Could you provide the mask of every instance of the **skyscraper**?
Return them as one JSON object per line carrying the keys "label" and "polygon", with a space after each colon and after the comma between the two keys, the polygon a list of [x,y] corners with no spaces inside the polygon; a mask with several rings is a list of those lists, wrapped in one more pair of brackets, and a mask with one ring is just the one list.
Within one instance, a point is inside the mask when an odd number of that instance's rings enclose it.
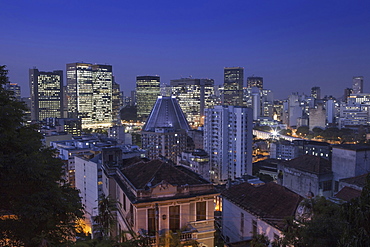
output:
{"label": "skyscraper", "polygon": [[182,110],[186,116],[189,123],[194,128],[199,126],[203,124],[204,110],[205,108],[214,107],[214,99],[212,98],[214,94],[214,79],[202,79],[184,78],[180,78],[182,79],[171,80],[170,83],[172,90],[172,95],[176,97]]}
{"label": "skyscraper", "polygon": [[239,106],[243,106],[243,94],[244,72],[244,68],[240,67],[227,67],[225,68],[224,69],[224,87],[222,104],[225,105]]}
{"label": "skyscraper", "polygon": [[354,77],[353,78],[353,87],[352,85],[353,90],[353,94],[356,94],[363,93],[363,76],[356,76]]}
{"label": "skyscraper", "polygon": [[212,108],[205,109],[204,140],[204,150],[210,155],[211,173],[211,180],[216,183],[224,183],[229,179],[233,180],[242,177],[243,175],[252,173],[252,140],[253,116],[251,108],[236,106],[216,106]]}
{"label": "skyscraper", "polygon": [[68,109],[68,117],[73,118],[81,118],[83,128],[92,128],[111,125],[112,121],[112,86],[113,82],[112,69],[111,65],[96,65],[85,63],[71,63],[67,65],[67,87]]}
{"label": "skyscraper", "polygon": [[312,87],[311,90],[311,97],[313,97],[315,99],[321,99],[321,91],[320,87],[316,86],[314,87]]}
{"label": "skyscraper", "polygon": [[14,97],[19,101],[21,101],[21,90],[20,86],[16,83],[8,83],[4,85],[5,90],[10,91],[12,92]]}
{"label": "skyscraper", "polygon": [[120,91],[120,85],[114,81],[113,80],[112,89],[112,111],[113,121],[119,121],[120,117],[120,110],[123,106],[123,93],[124,92]]}
{"label": "skyscraper", "polygon": [[40,121],[46,118],[63,118],[63,70],[58,70],[51,72],[43,72],[35,68],[33,69],[29,69],[29,81],[30,85],[31,105],[31,121]]}
{"label": "skyscraper", "polygon": [[158,76],[137,76],[136,81],[136,92],[137,114],[139,120],[145,121],[148,117],[152,109],[155,102],[156,102],[157,98],[160,94],[160,77]]}
{"label": "skyscraper", "polygon": [[191,129],[175,97],[171,97],[159,96],[155,103],[148,119],[142,130],[142,147],[148,151],[148,158],[153,159],[164,157],[171,160],[176,163],[177,157],[182,152],[186,150],[187,142],[187,131]]}
{"label": "skyscraper", "polygon": [[253,77],[247,77],[247,87],[249,88],[256,87],[260,89],[261,91],[263,88],[263,77],[257,77],[251,76]]}

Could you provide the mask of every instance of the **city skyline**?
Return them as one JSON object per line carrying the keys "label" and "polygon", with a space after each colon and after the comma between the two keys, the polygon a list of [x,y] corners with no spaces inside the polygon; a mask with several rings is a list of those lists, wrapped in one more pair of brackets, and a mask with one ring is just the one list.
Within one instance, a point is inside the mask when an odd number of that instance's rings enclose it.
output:
{"label": "city skyline", "polygon": [[10,81],[19,84],[22,88],[22,96],[29,96],[28,79],[28,69],[35,67],[43,71],[64,70],[67,63],[83,62],[112,65],[115,77],[127,97],[135,87],[136,76],[147,75],[160,75],[162,83],[169,84],[170,80],[188,77],[215,79],[215,85],[223,85],[223,67],[245,67],[245,77],[254,76],[264,77],[264,88],[273,90],[275,99],[286,98],[293,92],[309,94],[311,87],[317,86],[321,87],[321,95],[342,96],[344,89],[352,86],[352,77],[357,76],[364,76],[364,92],[369,92],[370,64],[370,17],[366,11],[370,4],[365,2],[347,3],[310,1],[306,2],[287,1],[283,3],[279,2],[268,2],[234,1],[231,6],[217,0],[211,3],[188,1],[183,3],[166,1],[127,3],[104,3],[96,1],[80,1],[71,5],[63,2],[25,1],[5,1],[1,18],[6,38],[0,39],[1,64],[7,65]]}

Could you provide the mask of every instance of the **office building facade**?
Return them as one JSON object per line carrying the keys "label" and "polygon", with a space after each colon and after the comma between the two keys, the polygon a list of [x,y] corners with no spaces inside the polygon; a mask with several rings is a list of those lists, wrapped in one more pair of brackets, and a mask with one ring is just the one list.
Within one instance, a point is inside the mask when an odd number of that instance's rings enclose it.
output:
{"label": "office building facade", "polygon": [[224,87],[223,91],[222,104],[224,105],[239,106],[243,106],[243,94],[244,72],[244,68],[240,67],[228,67],[224,68]]}
{"label": "office building facade", "polygon": [[30,97],[31,95],[31,121],[40,121],[46,118],[63,118],[63,70],[56,70],[52,72],[46,72],[40,71],[36,68],[32,69],[29,69]]}
{"label": "office building facade", "polygon": [[170,81],[172,95],[176,97],[182,110],[184,113],[191,127],[195,128],[203,125],[204,113],[204,108],[209,108],[214,106],[214,99],[212,98],[214,94],[214,79],[202,79],[184,78],[173,80]]}
{"label": "office building facade", "polygon": [[72,63],[67,65],[67,87],[68,109],[68,117],[73,118],[81,118],[83,128],[93,128],[110,126],[112,122],[112,88],[113,82],[112,69],[112,65],[103,65],[84,63]]}
{"label": "office building facade", "polygon": [[256,87],[260,89],[261,91],[263,88],[263,77],[257,77],[251,76],[253,77],[247,77],[247,87],[249,88]]}
{"label": "office building facade", "polygon": [[12,92],[14,98],[15,98],[19,101],[21,101],[21,87],[16,83],[6,83],[4,86],[5,90]]}
{"label": "office building facade", "polygon": [[358,94],[363,93],[363,76],[357,76],[353,77],[353,85],[352,83],[353,94]]}
{"label": "office building facade", "polygon": [[157,99],[157,98],[160,94],[160,77],[158,76],[137,76],[136,81],[136,95],[137,113],[138,119],[142,121],[146,121]]}

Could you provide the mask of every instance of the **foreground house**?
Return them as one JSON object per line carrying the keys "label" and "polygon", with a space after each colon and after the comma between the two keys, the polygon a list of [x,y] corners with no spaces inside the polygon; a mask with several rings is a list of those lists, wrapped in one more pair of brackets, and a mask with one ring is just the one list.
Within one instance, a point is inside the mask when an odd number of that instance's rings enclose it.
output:
{"label": "foreground house", "polygon": [[204,179],[199,175],[184,167],[171,164],[158,160],[153,160],[149,161],[136,158],[132,159],[124,160],[122,166],[110,169],[111,180],[110,181],[110,195],[114,197],[118,201],[117,222],[117,226],[114,235],[125,234],[123,233],[130,232],[144,236],[150,236],[152,245],[156,243],[156,234],[162,236],[171,231],[181,235],[180,239],[184,241],[189,240],[196,240],[202,246],[214,247],[214,211],[215,207],[214,202],[216,196],[219,195],[214,188],[213,184]]}
{"label": "foreground house", "polygon": [[222,216],[223,220],[222,225],[222,234],[227,244],[251,239],[255,234],[265,234],[271,242],[278,238],[282,237],[282,231],[285,225],[285,219],[296,215],[297,208],[303,198],[299,195],[288,189],[282,186],[272,182],[256,187],[246,182],[238,185],[233,186],[223,191],[221,195],[222,199],[223,211]]}

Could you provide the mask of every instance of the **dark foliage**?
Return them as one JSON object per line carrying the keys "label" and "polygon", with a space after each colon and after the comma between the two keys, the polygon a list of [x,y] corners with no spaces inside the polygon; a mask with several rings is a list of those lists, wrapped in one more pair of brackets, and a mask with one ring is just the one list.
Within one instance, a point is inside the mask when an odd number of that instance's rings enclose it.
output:
{"label": "dark foliage", "polygon": [[41,135],[36,131],[34,126],[25,126],[22,119],[25,108],[24,104],[15,100],[2,86],[8,82],[5,66],[0,66],[0,185],[0,243],[2,247],[7,240],[9,245],[17,246],[21,245],[30,246],[63,246],[73,238],[76,220],[84,215],[77,190],[70,187],[62,178],[63,173],[61,160],[55,158],[55,153],[50,149],[43,146],[41,142]]}

